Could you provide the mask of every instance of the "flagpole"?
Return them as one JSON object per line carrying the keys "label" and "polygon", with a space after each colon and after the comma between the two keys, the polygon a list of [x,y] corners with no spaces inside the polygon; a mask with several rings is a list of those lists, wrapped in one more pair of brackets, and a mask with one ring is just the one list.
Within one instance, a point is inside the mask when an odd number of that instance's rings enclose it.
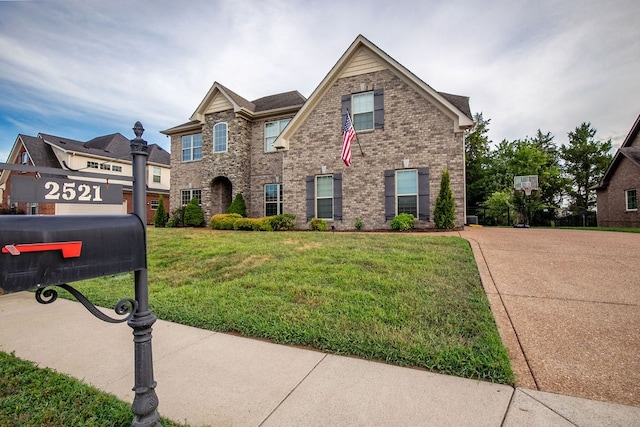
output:
{"label": "flagpole", "polygon": [[[356,131],[354,127],[354,131],[357,143],[358,143],[359,148],[361,152],[361,156],[363,157],[365,156],[360,144],[357,131]],[[350,115],[350,113],[347,107],[347,115],[351,116]],[[352,125],[353,127],[353,122]]]}

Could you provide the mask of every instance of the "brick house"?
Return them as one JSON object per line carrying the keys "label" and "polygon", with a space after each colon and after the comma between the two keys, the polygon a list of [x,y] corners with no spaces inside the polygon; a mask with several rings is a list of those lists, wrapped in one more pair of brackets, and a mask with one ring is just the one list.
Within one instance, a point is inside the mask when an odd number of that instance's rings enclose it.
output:
{"label": "brick house", "polygon": [[[18,135],[6,162],[10,164],[21,164],[45,168],[68,169],[91,171],[112,176],[111,183],[124,185],[122,204],[39,203],[31,202],[16,202],[11,200],[11,182],[13,176],[34,176],[36,172],[23,172],[6,169],[0,172],[0,200],[3,209],[11,212],[46,215],[83,214],[116,214],[131,213],[133,209],[131,181],[118,180],[119,176],[132,177],[132,166],[129,140],[119,133],[101,136],[85,142],[40,133],[37,137]],[[161,194],[164,198],[165,208],[169,210],[170,154],[155,144],[149,144],[147,164],[147,220],[151,222]],[[68,178],[73,179],[73,173],[69,172]]]}
{"label": "brick house", "polygon": [[[364,37],[359,35],[307,99],[295,91],[248,101],[220,84],[214,84],[187,123],[162,131],[171,138],[171,206],[185,205],[193,196],[199,199],[207,218],[218,213],[224,213],[237,193],[242,193],[251,218],[287,212],[296,215],[296,228],[307,229],[310,218],[323,218],[337,230],[354,229],[356,217],[362,218],[366,229],[390,229],[389,221],[398,213],[409,212],[418,218],[417,228],[433,228],[433,211],[443,170],[448,169],[455,201],[456,225],[463,226],[465,218],[464,132],[473,125],[467,97],[437,92]],[[348,168],[341,159],[343,123],[348,110],[359,138],[352,144],[353,162]]]}
{"label": "brick house", "polygon": [[638,211],[638,189],[640,189],[640,115],[639,115],[623,143],[614,156],[600,183],[595,187],[597,198],[597,221],[599,227],[640,227],[640,215]]}

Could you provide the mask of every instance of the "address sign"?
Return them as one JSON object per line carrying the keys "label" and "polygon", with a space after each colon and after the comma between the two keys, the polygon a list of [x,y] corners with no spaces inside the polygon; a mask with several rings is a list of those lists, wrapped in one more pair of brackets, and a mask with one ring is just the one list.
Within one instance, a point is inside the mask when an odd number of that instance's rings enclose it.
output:
{"label": "address sign", "polygon": [[11,200],[17,202],[58,203],[103,204],[122,204],[122,184],[113,184],[46,177],[37,178],[30,176],[13,176],[11,183]]}

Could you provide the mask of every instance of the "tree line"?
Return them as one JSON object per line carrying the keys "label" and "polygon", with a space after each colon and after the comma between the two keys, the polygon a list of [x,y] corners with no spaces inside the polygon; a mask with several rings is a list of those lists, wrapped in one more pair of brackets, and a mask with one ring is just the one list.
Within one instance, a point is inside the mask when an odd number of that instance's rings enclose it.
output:
{"label": "tree line", "polygon": [[[481,112],[474,116],[475,126],[465,137],[466,171],[466,194],[468,213],[478,207],[497,224],[506,224],[508,215],[512,212],[532,218],[543,214],[552,219],[565,215],[584,213],[595,209],[595,193],[591,188],[600,182],[612,158],[611,151],[612,146],[611,139],[604,141],[597,140],[595,136],[597,131],[586,121],[567,134],[567,141],[558,146],[551,133],[538,130],[534,136],[510,141],[504,140],[494,145],[488,138],[490,119],[484,119]],[[523,191],[514,191],[514,176],[538,175],[539,189],[525,198]]]}

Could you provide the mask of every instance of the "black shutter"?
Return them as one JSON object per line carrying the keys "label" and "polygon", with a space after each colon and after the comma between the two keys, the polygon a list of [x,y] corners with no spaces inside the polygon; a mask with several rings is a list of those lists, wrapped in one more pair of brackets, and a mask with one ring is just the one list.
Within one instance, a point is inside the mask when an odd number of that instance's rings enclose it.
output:
{"label": "black shutter", "polygon": [[333,204],[334,210],[333,214],[334,220],[342,221],[342,173],[333,174]]}
{"label": "black shutter", "polygon": [[312,176],[306,176],[306,221],[308,222],[315,217],[315,178],[312,174]]}
{"label": "black shutter", "polygon": [[390,220],[394,218],[396,209],[395,198],[395,170],[384,170],[385,204],[385,219]]}
{"label": "black shutter", "polygon": [[374,92],[374,123],[375,129],[384,129],[384,103],[383,98],[384,98],[383,94],[384,90],[382,89],[375,89]]}
{"label": "black shutter", "polygon": [[349,94],[347,95],[343,95],[341,98],[341,128],[344,123],[344,119],[346,114],[350,112],[351,102],[351,95]]}
{"label": "black shutter", "polygon": [[422,168],[418,168],[418,219],[428,221],[430,217],[430,213],[429,211],[430,207],[429,198],[430,193],[429,188],[429,172],[428,168],[424,167]]}

